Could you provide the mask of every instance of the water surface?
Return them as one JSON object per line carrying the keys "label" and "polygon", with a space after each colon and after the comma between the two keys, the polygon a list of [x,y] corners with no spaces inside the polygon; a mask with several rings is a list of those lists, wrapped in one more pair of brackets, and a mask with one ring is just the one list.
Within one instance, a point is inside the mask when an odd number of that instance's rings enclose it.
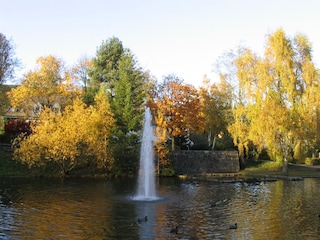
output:
{"label": "water surface", "polygon": [[[154,201],[136,201],[132,199],[136,191],[136,179],[111,180],[73,179],[58,180],[54,179],[5,179],[0,179],[0,239],[319,239],[320,233],[320,221],[318,216],[320,211],[320,179],[306,179],[302,181],[283,181],[260,183],[221,183],[182,181],[174,178],[158,180],[156,184],[158,199]],[[178,234],[171,234],[169,230],[177,225],[179,229]],[[237,221],[239,228],[232,231],[229,226]],[[148,215],[148,221],[139,223],[137,219]]]}

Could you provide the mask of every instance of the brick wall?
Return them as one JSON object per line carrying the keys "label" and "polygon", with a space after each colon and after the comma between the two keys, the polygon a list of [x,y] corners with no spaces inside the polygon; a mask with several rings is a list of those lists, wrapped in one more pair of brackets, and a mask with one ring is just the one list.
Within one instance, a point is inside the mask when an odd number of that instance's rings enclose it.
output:
{"label": "brick wall", "polygon": [[219,173],[237,173],[240,169],[238,151],[211,151],[189,150],[185,150],[183,151],[175,151],[171,153],[172,161],[176,174],[196,174]]}

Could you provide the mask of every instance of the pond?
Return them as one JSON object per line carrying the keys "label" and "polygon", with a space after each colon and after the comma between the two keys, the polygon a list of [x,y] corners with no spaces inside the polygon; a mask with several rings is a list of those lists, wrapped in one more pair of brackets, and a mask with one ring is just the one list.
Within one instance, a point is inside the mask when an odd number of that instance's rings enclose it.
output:
{"label": "pond", "polygon": [[[319,239],[320,233],[320,222],[319,218],[320,208],[320,179],[305,179],[301,181],[252,182],[220,183],[201,181],[196,182],[171,178],[157,180],[157,190],[158,200],[149,202],[132,200],[136,190],[136,179],[101,180],[103,179],[18,179],[2,178],[0,182],[0,239],[153,239]],[[230,225],[235,223],[239,225],[237,229],[229,229]],[[178,225],[178,234],[169,232]],[[149,220],[138,222],[138,218],[143,219],[146,215]]]}

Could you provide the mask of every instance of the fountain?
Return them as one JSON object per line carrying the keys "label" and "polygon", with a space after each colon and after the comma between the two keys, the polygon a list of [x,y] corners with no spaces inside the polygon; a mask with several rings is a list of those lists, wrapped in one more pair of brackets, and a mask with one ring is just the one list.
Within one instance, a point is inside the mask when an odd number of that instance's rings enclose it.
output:
{"label": "fountain", "polygon": [[153,129],[151,124],[152,120],[152,116],[149,108],[146,108],[145,113],[144,119],[143,128],[142,142],[140,152],[140,166],[138,180],[138,186],[136,196],[132,199],[143,201],[153,201],[158,199],[155,189],[155,175],[153,151],[153,141],[155,137],[153,133]]}

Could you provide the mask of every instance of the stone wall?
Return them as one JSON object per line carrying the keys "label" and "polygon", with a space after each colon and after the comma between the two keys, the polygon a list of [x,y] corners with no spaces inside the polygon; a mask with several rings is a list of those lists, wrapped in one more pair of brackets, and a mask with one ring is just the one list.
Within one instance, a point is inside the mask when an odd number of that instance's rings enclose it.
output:
{"label": "stone wall", "polygon": [[177,175],[184,174],[197,174],[220,173],[237,173],[240,169],[238,151],[213,151],[191,150],[185,150],[183,151],[176,151],[172,152],[172,160],[173,166]]}

